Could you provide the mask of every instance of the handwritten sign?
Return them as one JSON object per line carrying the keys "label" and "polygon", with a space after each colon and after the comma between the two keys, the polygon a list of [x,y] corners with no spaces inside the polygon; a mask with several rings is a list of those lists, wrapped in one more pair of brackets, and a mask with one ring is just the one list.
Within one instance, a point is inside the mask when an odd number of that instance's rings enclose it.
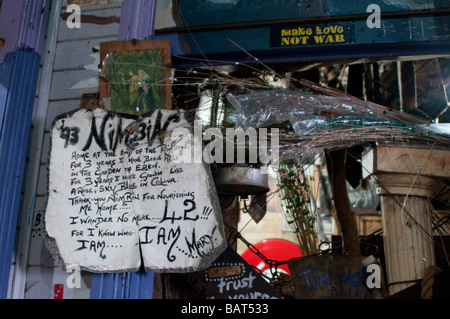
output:
{"label": "handwritten sign", "polygon": [[318,45],[329,45],[353,43],[355,40],[355,29],[354,24],[345,22],[338,22],[334,23],[307,25],[292,24],[271,26],[270,31],[270,47],[296,47]]}
{"label": "handwritten sign", "polygon": [[134,118],[123,116],[100,109],[92,110],[83,109],[55,119],[51,133],[51,152],[50,156],[48,200],[45,216],[46,233],[53,239],[57,252],[66,266],[77,265],[82,269],[94,272],[138,271],[142,263],[146,270],[173,272],[189,272],[206,268],[225,250],[226,244],[219,202],[209,168],[202,163],[175,163],[173,148],[184,149],[171,138],[171,132],[178,127],[185,127],[188,123],[183,112],[168,110],[158,110],[146,117]]}
{"label": "handwritten sign", "polygon": [[287,262],[291,272],[294,286],[296,299],[372,299],[373,294],[373,290],[368,288],[366,284],[367,272],[362,262],[367,256],[328,255],[313,256]]}
{"label": "handwritten sign", "polygon": [[202,271],[185,274],[186,280],[192,284],[198,291],[204,294],[206,298],[227,299],[281,299],[284,297],[276,290],[259,274],[234,250],[229,246],[226,251],[213,262],[211,266]]}

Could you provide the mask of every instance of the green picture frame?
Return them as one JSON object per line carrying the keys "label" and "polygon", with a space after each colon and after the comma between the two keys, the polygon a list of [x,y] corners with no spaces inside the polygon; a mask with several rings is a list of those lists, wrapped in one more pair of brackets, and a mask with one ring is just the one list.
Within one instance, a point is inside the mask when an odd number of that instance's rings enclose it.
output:
{"label": "green picture frame", "polygon": [[100,48],[101,61],[100,82],[100,97],[104,108],[116,113],[135,115],[144,115],[156,109],[172,109],[172,98],[170,60],[170,40],[143,40],[141,41],[114,41],[101,43]]}

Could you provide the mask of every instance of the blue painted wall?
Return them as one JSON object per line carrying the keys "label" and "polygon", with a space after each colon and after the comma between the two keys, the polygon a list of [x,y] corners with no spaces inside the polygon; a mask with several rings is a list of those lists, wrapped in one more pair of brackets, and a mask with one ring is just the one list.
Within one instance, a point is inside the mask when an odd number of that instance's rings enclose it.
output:
{"label": "blue painted wall", "polygon": [[[190,67],[197,63],[183,57],[207,59],[214,64],[221,64],[214,61],[250,63],[247,52],[256,57],[261,61],[275,63],[338,59],[430,54],[448,54],[450,47],[450,2],[441,0],[389,1],[355,0],[350,1],[328,0],[272,0],[268,1],[250,0],[204,1],[198,0],[172,0],[172,16],[175,26],[171,25],[162,26],[155,30],[155,38],[170,38],[172,54],[177,55],[172,60],[174,67]],[[291,28],[322,28],[329,26],[345,25],[348,30],[345,41],[314,42],[314,33],[307,42],[299,41],[287,45],[281,39],[281,30]],[[379,4],[381,20],[379,28],[370,28],[366,22],[373,11],[367,9],[372,4]],[[162,1],[161,5],[168,6],[167,1]]]}
{"label": "blue painted wall", "polygon": [[0,9],[0,37],[5,38],[6,44],[0,56],[0,178],[2,182],[0,188],[0,298],[6,298],[15,239],[18,217],[20,209],[22,189],[34,101],[40,65],[40,50],[43,44],[47,22],[50,0],[3,0]]}
{"label": "blue painted wall", "polygon": [[[9,74],[11,75],[6,101],[4,108],[0,150],[0,178],[1,182],[0,187],[0,243],[0,265],[0,297],[6,298],[10,268],[15,239],[17,222],[20,204],[22,185],[26,161],[28,141],[30,130],[30,125],[40,61],[40,57],[37,53],[31,50],[19,50],[14,53],[15,62]],[[7,74],[2,74],[0,78],[6,79]]]}

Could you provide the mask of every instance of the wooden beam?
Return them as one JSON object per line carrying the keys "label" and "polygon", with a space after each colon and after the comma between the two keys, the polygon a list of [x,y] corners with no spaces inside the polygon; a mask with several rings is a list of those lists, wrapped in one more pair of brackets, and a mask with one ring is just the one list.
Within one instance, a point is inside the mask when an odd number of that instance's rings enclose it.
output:
{"label": "wooden beam", "polygon": [[346,165],[347,149],[340,149],[326,152],[327,167],[329,180],[334,203],[341,232],[344,250],[348,255],[360,255],[361,253],[358,230],[356,220],[348,195],[346,181]]}

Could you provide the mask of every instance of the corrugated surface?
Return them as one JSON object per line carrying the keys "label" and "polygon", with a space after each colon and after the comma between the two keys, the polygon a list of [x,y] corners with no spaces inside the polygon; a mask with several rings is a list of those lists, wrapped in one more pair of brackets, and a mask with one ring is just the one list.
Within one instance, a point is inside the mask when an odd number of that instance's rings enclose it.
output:
{"label": "corrugated surface", "polygon": [[0,152],[1,161],[0,168],[0,208],[0,298],[6,298],[8,287],[8,283],[15,238],[21,195],[22,185],[25,167],[30,126],[32,112],[40,61],[39,55],[32,51],[17,51],[16,56],[16,67],[13,72],[12,79],[7,102],[1,139],[2,141]]}
{"label": "corrugated surface", "polygon": [[[35,231],[42,228],[42,214],[44,205],[45,197],[37,197],[36,190],[40,174],[39,168],[42,151],[47,144],[43,142],[44,128],[46,121],[49,89],[51,80],[52,67],[55,53],[56,39],[59,23],[59,13],[61,10],[61,0],[52,0],[51,9],[49,15],[45,44],[42,50],[41,61],[41,66],[35,104],[32,119],[32,127],[30,133],[30,139],[28,149],[28,161],[25,175],[23,191],[21,202],[21,217],[18,222],[18,227],[15,247],[13,268],[10,277],[10,283],[9,287],[8,298],[17,299],[23,299],[25,295],[25,291],[30,292],[30,289],[26,289],[27,272],[35,273],[27,268],[29,260],[36,260],[37,255],[42,256],[41,248],[36,245],[36,238],[42,237],[42,232]],[[46,283],[46,275],[41,271],[41,276],[42,280],[38,283],[33,285],[31,289],[36,290],[40,289],[40,295],[41,299],[45,295],[40,288],[42,283]],[[49,264],[49,259],[47,256],[44,264]],[[37,206],[38,210],[34,210]]]}
{"label": "corrugated surface", "polygon": [[135,273],[98,274],[93,275],[91,283],[91,290],[90,299],[151,299],[153,292],[154,272],[137,272]]}
{"label": "corrugated surface", "polygon": [[15,39],[16,49],[6,54],[3,67],[0,76],[2,80],[4,99],[0,100],[0,107],[4,112],[1,119],[2,123],[0,139],[0,178],[2,182],[0,189],[0,298],[6,298],[17,224],[20,205],[22,187],[25,168],[27,151],[35,94],[40,65],[40,53],[43,43],[48,16],[48,12],[50,0],[37,0],[9,1],[2,2],[2,14],[8,17],[7,22],[20,21],[15,28],[9,30],[9,40]]}

